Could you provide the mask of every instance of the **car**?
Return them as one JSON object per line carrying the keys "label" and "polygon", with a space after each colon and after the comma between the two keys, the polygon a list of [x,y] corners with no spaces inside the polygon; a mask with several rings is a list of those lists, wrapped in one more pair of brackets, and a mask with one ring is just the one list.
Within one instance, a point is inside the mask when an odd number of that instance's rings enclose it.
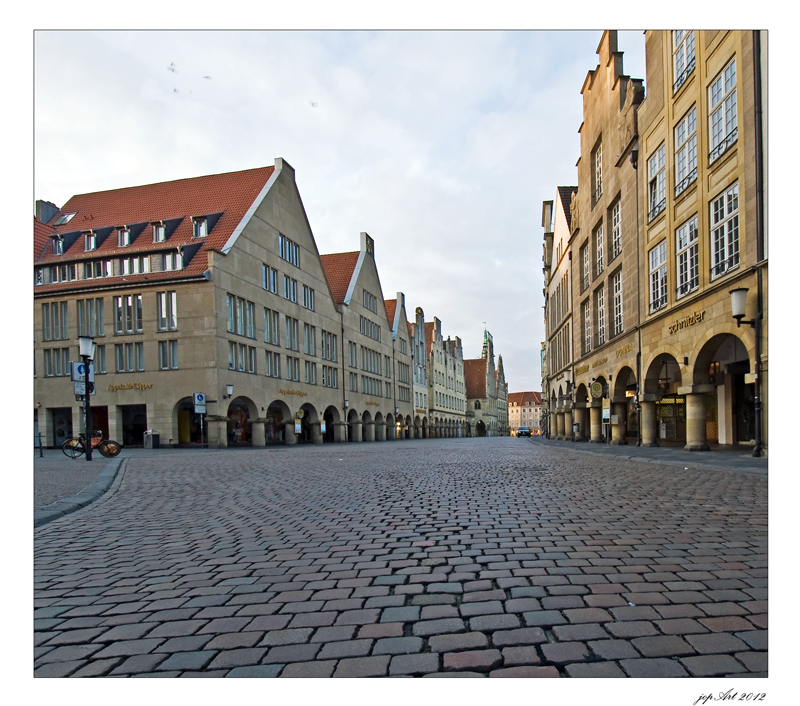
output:
{"label": "car", "polygon": [[529,427],[523,426],[524,427],[519,427],[517,431],[517,437],[521,437],[525,436],[530,437],[531,435],[531,431]]}

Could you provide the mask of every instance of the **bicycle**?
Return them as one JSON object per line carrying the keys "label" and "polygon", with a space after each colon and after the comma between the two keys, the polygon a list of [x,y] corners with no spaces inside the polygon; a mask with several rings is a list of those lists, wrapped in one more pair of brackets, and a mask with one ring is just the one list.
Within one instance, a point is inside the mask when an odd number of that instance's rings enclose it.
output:
{"label": "bicycle", "polygon": [[[91,440],[91,448],[99,451],[101,455],[107,458],[112,458],[117,456],[121,451],[122,445],[116,441],[104,438],[102,430],[95,430]],[[80,433],[79,436],[67,439],[62,446],[63,453],[70,458],[75,459],[86,453],[86,437],[84,433]]]}

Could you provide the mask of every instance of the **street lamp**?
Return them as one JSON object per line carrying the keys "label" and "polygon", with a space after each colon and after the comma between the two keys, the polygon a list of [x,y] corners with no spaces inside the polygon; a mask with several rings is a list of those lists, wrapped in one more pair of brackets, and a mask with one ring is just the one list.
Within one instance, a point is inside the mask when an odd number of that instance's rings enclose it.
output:
{"label": "street lamp", "polygon": [[93,337],[87,336],[79,336],[79,353],[84,365],[84,417],[86,444],[86,461],[92,461],[92,434],[91,417],[90,398],[93,384],[90,381],[90,366],[94,356],[95,345]]}
{"label": "street lamp", "polygon": [[760,366],[762,312],[760,308],[760,270],[759,273],[759,310],[753,319],[744,320],[746,309],[748,288],[741,287],[730,291],[732,314],[737,323],[737,328],[744,324],[750,325],[754,329],[755,337],[755,360],[754,367],[755,387],[754,402],[755,424],[755,442],[752,457],[760,457],[762,448],[761,423]]}
{"label": "street lamp", "polygon": [[227,393],[223,394],[223,399],[228,399],[232,397],[233,393],[234,386],[231,384],[227,384],[226,387],[226,392]]}

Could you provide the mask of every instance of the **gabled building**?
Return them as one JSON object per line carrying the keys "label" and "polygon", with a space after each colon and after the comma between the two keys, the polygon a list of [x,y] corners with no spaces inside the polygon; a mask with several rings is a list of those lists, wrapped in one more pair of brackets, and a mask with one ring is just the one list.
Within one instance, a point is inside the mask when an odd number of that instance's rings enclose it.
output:
{"label": "gabled building", "polygon": [[471,428],[471,435],[480,437],[487,436],[498,436],[500,432],[498,420],[498,395],[497,390],[498,380],[494,357],[493,340],[489,332],[485,331],[481,358],[475,359],[468,359],[464,361],[466,391],[467,397],[467,418]]}
{"label": "gabled building", "polygon": [[[410,378],[411,352],[401,326],[406,321],[404,303],[398,309],[396,301],[390,314],[385,303],[374,257],[374,241],[367,233],[361,232],[359,251],[321,255],[321,261],[331,285],[332,296],[341,317],[343,335],[342,348],[344,361],[342,378],[347,439],[351,441],[367,441],[403,438],[411,419]],[[396,365],[403,376],[402,385],[406,399],[398,400],[394,374]],[[405,352],[395,349],[395,337],[399,332],[398,347],[405,341]],[[396,311],[399,317],[396,322],[388,319]]]}
{"label": "gabled building", "polygon": [[428,438],[430,433],[428,400],[429,394],[428,361],[428,347],[426,335],[426,327],[424,319],[424,310],[418,306],[415,310],[415,319],[413,324],[409,323],[409,330],[412,342],[412,358],[414,409],[414,418],[415,438]]}
{"label": "gabled building", "polygon": [[540,392],[534,391],[508,393],[508,407],[510,434],[516,437],[517,430],[524,425],[531,430],[532,435],[541,435],[542,397]]}
{"label": "gabled building", "polygon": [[432,436],[447,438],[468,436],[465,426],[467,401],[464,377],[464,364],[461,340],[457,336],[454,340],[449,337],[445,340],[442,333],[441,321],[435,316],[433,322],[425,322],[425,334],[427,349],[428,373],[429,390],[428,394],[430,419],[432,427]]}
{"label": "gabled building", "polygon": [[[361,251],[331,256],[323,265],[295,182],[294,169],[280,158],[273,166],[74,196],[61,209],[40,200],[34,222],[34,413],[45,444],[54,447],[82,429],[82,408],[70,380],[70,362],[78,360],[77,336],[94,336],[95,393],[92,397],[92,426],[127,445],[142,445],[145,430],[156,431],[163,445],[207,443],[211,446],[336,441],[357,437],[351,413],[380,417],[395,437],[398,417],[410,418],[412,404],[395,398],[411,381],[395,378],[395,370],[410,365],[411,355],[395,351],[394,332],[404,333],[404,306],[396,307],[396,321],[389,322],[372,254],[372,240],[363,233]],[[194,412],[193,393],[202,393],[207,401],[206,415]]]}

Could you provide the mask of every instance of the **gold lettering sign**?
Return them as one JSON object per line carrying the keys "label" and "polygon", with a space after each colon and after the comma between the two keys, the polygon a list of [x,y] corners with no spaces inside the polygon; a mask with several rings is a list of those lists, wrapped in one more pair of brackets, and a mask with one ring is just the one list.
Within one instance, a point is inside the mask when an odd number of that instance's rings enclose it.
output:
{"label": "gold lettering sign", "polygon": [[303,397],[308,396],[308,393],[300,390],[294,390],[280,389],[280,393],[284,395],[294,395]]}
{"label": "gold lettering sign", "polygon": [[114,392],[114,391],[131,389],[144,390],[151,389],[154,385],[151,383],[142,383],[138,382],[136,383],[128,383],[116,385],[109,385],[107,390]]}
{"label": "gold lettering sign", "polygon": [[580,375],[585,373],[589,371],[589,364],[585,364],[585,365],[577,367],[575,370],[575,375]]}
{"label": "gold lettering sign", "polygon": [[616,357],[619,357],[631,351],[633,347],[632,343],[628,343],[628,344],[618,349],[617,349],[615,353]]}
{"label": "gold lettering sign", "polygon": [[379,407],[380,405],[380,403],[373,401],[367,401],[365,404],[369,406],[374,406]]}
{"label": "gold lettering sign", "polygon": [[705,313],[705,309],[701,312],[694,312],[693,314],[685,316],[681,319],[675,321],[675,323],[669,325],[669,333],[672,334],[701,322],[704,321]]}
{"label": "gold lettering sign", "polygon": [[592,365],[593,368],[596,368],[606,363],[607,363],[608,358],[606,356],[605,358],[595,361]]}

